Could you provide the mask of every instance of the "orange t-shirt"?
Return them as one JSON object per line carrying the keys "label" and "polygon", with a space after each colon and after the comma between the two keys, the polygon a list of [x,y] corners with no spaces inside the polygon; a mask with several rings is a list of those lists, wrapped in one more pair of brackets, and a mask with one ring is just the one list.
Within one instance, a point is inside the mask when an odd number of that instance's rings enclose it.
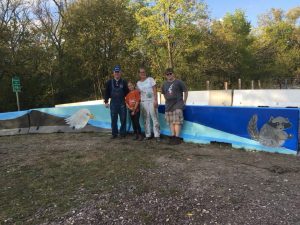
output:
{"label": "orange t-shirt", "polygon": [[[134,107],[137,101],[139,103],[141,98],[140,95],[139,91],[137,90],[132,90],[134,91],[130,91],[126,96],[125,99],[126,103],[130,106],[130,108]],[[139,107],[135,110],[138,111],[139,111]]]}

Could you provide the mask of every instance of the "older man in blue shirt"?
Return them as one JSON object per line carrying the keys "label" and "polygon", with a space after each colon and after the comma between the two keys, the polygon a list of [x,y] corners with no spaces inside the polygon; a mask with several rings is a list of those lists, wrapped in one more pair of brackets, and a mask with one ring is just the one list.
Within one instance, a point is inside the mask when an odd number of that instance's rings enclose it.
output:
{"label": "older man in blue shirt", "polygon": [[[121,72],[122,74],[121,67],[118,65],[114,67],[113,74],[113,79],[108,80],[106,83],[106,88],[105,92],[104,101],[106,108],[110,107],[111,117],[112,137],[110,138],[114,139],[117,138],[119,133],[117,124],[118,120],[118,116],[119,116],[121,124],[120,131],[120,138],[125,138],[126,134],[126,123],[127,111],[125,101],[125,97],[129,92],[127,81],[121,78]],[[110,100],[110,105],[109,102],[109,98]]]}

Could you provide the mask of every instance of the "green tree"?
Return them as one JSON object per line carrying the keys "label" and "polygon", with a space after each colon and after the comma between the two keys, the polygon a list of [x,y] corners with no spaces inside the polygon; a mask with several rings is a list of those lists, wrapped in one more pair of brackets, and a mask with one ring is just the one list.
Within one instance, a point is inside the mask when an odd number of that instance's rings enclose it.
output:
{"label": "green tree", "polygon": [[277,79],[298,78],[300,74],[299,72],[300,64],[300,30],[299,26],[296,22],[298,9],[296,7],[285,14],[282,10],[276,9],[278,10],[273,9],[269,12],[261,17],[260,25],[258,29],[255,43],[253,45],[253,49],[256,60],[256,66],[254,69],[256,76],[267,81]]}
{"label": "green tree", "polygon": [[205,81],[209,80],[214,88],[221,88],[224,81],[230,81],[233,88],[237,83],[237,79],[241,78],[245,79],[249,77],[249,73],[252,62],[253,61],[251,52],[249,48],[254,38],[250,36],[250,24],[247,20],[244,11],[238,10],[231,14],[226,14],[222,20],[214,20],[210,23],[202,23],[189,35],[188,46],[185,51],[184,56],[182,59],[185,65],[183,70],[187,71],[191,69],[194,70],[189,72],[191,80],[189,83],[193,89],[205,88]]}
{"label": "green tree", "polygon": [[[104,88],[105,81],[112,75],[112,69],[115,64],[122,64],[123,70],[132,73],[132,62],[130,62],[131,54],[128,50],[128,44],[134,36],[136,28],[133,15],[128,6],[129,2],[118,0],[110,0],[112,1],[100,0],[91,1],[85,0],[81,0],[71,5],[66,14],[66,26],[64,31],[66,50],[69,57],[73,60],[72,63],[77,62],[82,76],[78,78],[79,80],[89,78],[95,84],[93,93],[96,93],[96,96],[102,96],[101,90]],[[122,62],[129,62],[126,64]]]}
{"label": "green tree", "polygon": [[136,16],[140,29],[139,31],[139,35],[135,41],[134,44],[142,53],[146,55],[145,57],[151,61],[150,65],[155,73],[159,74],[167,67],[177,67],[179,56],[188,37],[188,29],[196,25],[199,20],[207,17],[205,10],[205,5],[196,1],[172,0],[158,0],[154,1],[145,1],[137,11]]}
{"label": "green tree", "polygon": [[[215,65],[220,65],[220,69],[223,75],[223,79],[228,80],[232,83],[236,83],[237,79],[240,78],[247,79],[249,75],[249,68],[251,61],[251,52],[249,51],[249,47],[252,41],[250,34],[251,28],[250,22],[247,21],[246,17],[244,12],[240,10],[236,10],[234,14],[226,14],[222,21],[215,21],[212,26],[212,32],[215,37],[214,41],[220,42],[223,47],[218,50],[224,53],[219,55],[221,57],[215,57],[220,61]],[[216,48],[214,52],[219,52]]]}
{"label": "green tree", "polygon": [[[15,97],[11,87],[11,80],[12,76],[16,75],[20,76],[22,84],[24,84],[33,68],[33,65],[31,64],[32,58],[30,55],[30,47],[34,40],[31,30],[31,22],[29,16],[29,6],[22,1],[5,0],[0,2],[0,68],[0,110],[1,111],[16,109]],[[22,95],[21,98],[24,108],[28,103],[28,99],[24,98],[27,95]]]}

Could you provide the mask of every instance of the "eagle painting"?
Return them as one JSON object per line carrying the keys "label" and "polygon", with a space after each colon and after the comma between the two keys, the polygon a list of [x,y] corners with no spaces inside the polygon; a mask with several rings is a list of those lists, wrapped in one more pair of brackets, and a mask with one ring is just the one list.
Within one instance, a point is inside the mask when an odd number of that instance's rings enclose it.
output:
{"label": "eagle painting", "polygon": [[87,109],[80,109],[71,116],[65,119],[65,121],[68,125],[74,129],[81,129],[85,127],[90,119],[94,119],[94,115]]}

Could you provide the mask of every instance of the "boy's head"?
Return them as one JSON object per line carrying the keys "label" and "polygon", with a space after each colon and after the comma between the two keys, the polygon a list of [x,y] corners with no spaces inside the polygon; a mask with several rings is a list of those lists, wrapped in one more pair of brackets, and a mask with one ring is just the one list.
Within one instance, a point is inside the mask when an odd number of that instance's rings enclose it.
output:
{"label": "boy's head", "polygon": [[128,87],[130,91],[133,91],[135,88],[135,84],[133,82],[129,81],[128,83]]}

